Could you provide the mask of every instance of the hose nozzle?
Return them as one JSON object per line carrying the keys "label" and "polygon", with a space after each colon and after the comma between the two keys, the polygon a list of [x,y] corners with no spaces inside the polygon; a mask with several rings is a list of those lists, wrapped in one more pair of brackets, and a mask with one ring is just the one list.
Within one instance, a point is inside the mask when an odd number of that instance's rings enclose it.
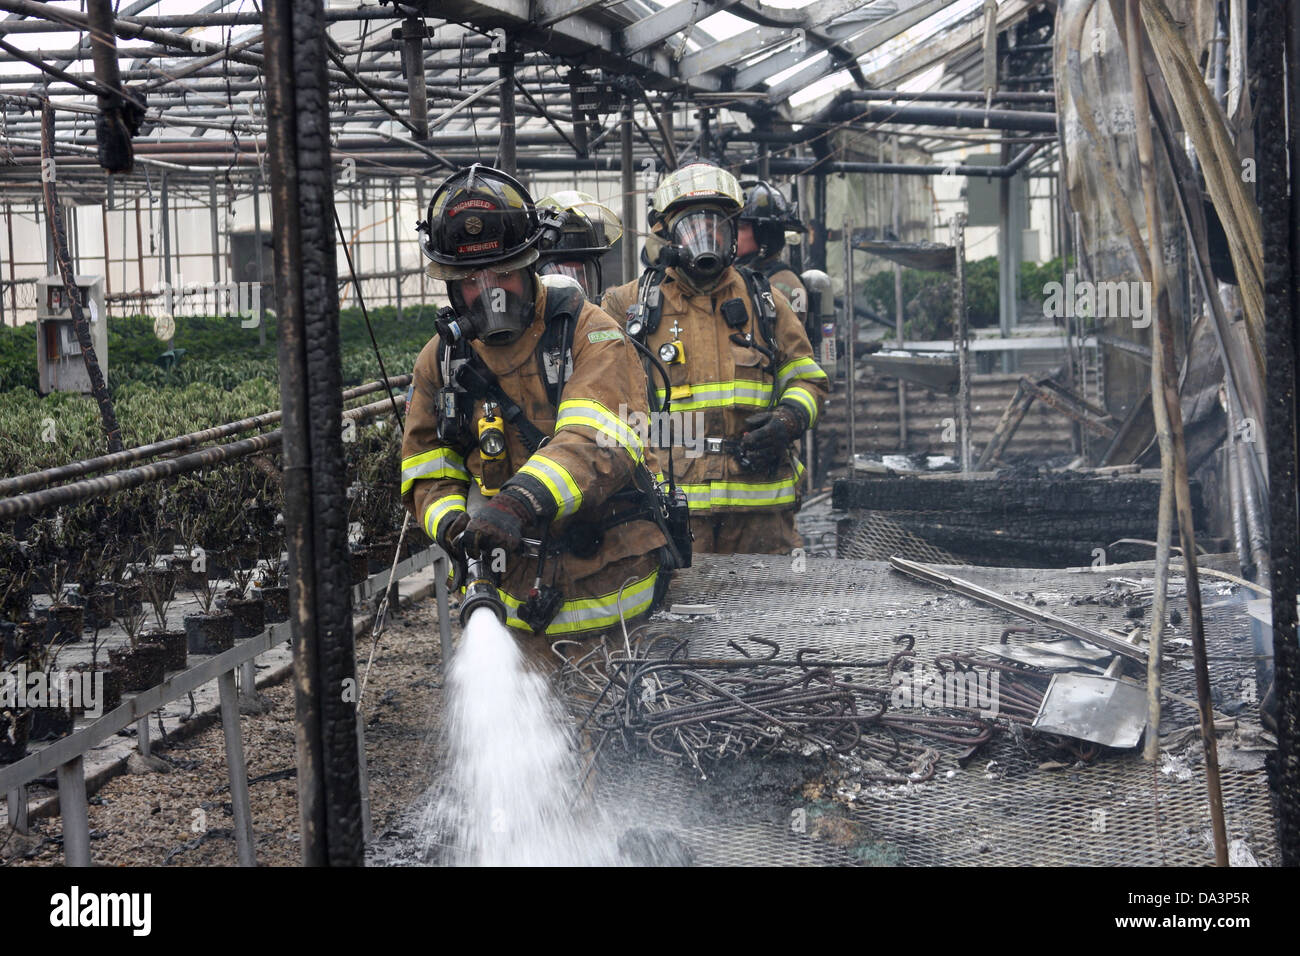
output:
{"label": "hose nozzle", "polygon": [[506,623],[507,612],[489,572],[489,566],[484,556],[467,556],[465,568],[466,572],[466,586],[465,595],[461,602],[459,614],[462,626],[466,626],[473,613],[480,608],[487,607],[492,611],[502,624]]}

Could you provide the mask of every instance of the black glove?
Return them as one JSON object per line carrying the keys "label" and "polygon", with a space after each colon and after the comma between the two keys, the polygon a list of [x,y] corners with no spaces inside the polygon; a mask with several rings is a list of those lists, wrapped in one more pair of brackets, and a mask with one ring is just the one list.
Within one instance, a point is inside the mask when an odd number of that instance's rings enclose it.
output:
{"label": "black glove", "polygon": [[440,524],[436,540],[438,545],[457,562],[463,562],[465,558],[464,552],[458,539],[469,523],[469,516],[465,511],[461,511]]}
{"label": "black glove", "polygon": [[807,423],[802,410],[783,404],[772,411],[756,414],[746,419],[747,429],[741,440],[741,452],[755,470],[768,470],[774,468],[783,458],[789,445],[806,429]]}
{"label": "black glove", "polygon": [[465,554],[473,556],[490,555],[497,547],[509,554],[517,553],[522,545],[523,529],[538,517],[537,510],[531,500],[531,496],[517,488],[506,486],[469,520],[461,543]]}

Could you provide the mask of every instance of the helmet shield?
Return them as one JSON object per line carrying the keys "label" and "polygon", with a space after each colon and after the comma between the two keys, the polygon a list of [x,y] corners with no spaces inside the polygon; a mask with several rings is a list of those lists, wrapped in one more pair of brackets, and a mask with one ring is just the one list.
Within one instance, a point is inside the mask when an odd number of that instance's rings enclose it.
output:
{"label": "helmet shield", "polygon": [[577,259],[569,260],[554,258],[546,258],[539,263],[537,271],[541,275],[562,275],[573,279],[580,285],[586,298],[592,299],[600,293],[601,277],[599,263],[592,259]]}
{"label": "helmet shield", "polygon": [[673,243],[685,253],[683,268],[689,278],[711,280],[721,274],[734,260],[736,239],[734,223],[731,216],[719,209],[703,207],[688,209],[673,222],[671,234]]}
{"label": "helmet shield", "polygon": [[517,340],[533,321],[535,300],[534,280],[529,271],[522,269],[504,273],[491,269],[483,269],[457,279],[447,281],[448,294],[454,309],[467,327],[467,338],[477,338],[488,346],[505,345]]}
{"label": "helmet shield", "polygon": [[575,190],[564,190],[546,197],[538,203],[539,208],[555,208],[562,214],[563,224],[558,238],[552,246],[540,249],[542,256],[563,251],[565,259],[577,256],[601,256],[622,236],[623,229],[620,218],[610,209],[589,194]]}

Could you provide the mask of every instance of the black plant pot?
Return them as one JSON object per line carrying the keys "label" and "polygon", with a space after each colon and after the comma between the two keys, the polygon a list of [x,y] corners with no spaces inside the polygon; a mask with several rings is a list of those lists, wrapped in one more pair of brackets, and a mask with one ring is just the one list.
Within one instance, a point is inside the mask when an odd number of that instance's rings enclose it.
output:
{"label": "black plant pot", "polygon": [[56,740],[66,736],[72,732],[75,722],[75,715],[73,711],[62,707],[37,707],[31,709],[32,723],[29,737],[30,741],[39,741]]}
{"label": "black plant pot", "polygon": [[[121,705],[123,688],[122,684],[123,678],[122,672],[115,667],[101,664],[94,669],[91,679],[93,683],[102,675],[102,688],[99,693],[100,709],[99,717]],[[72,670],[84,675],[91,670],[90,663],[84,662],[73,666]],[[90,701],[86,699],[85,704],[89,705]]]}
{"label": "black plant pot", "polygon": [[232,562],[228,552],[219,550],[208,550],[205,555],[206,574],[209,581],[216,581],[229,579],[231,575],[231,566]]}
{"label": "black plant pot", "polygon": [[391,567],[394,552],[397,548],[396,536],[386,536],[371,543],[367,549],[367,554],[369,558],[369,573],[374,574],[387,570]]}
{"label": "black plant pot", "polygon": [[70,605],[52,605],[49,609],[49,618],[47,622],[47,642],[52,643],[70,643],[80,641],[84,627],[84,607]]}
{"label": "black plant pot", "polygon": [[154,644],[162,646],[166,653],[164,666],[167,671],[184,670],[187,664],[188,648],[188,638],[186,630],[171,630],[162,632],[155,632],[144,635],[141,641],[146,644]]}
{"label": "black plant pot", "polygon": [[109,655],[112,665],[120,670],[123,676],[123,690],[127,692],[141,692],[149,689],[162,682],[165,676],[165,649],[159,645],[140,644],[135,648],[110,648]]}
{"label": "black plant pot", "polygon": [[228,612],[221,612],[210,615],[201,615],[185,616],[184,623],[187,636],[188,649],[190,653],[209,655],[216,654],[229,649],[234,644],[234,615]]}
{"label": "black plant pot", "polygon": [[352,581],[353,585],[362,584],[369,576],[369,555],[364,551],[352,552],[350,556],[352,575]]}
{"label": "black plant pot", "polygon": [[12,763],[23,758],[27,752],[33,713],[29,709],[16,713],[12,711],[0,711],[0,765]]}
{"label": "black plant pot", "polygon": [[202,590],[206,585],[209,579],[207,570],[194,571],[190,562],[183,560],[175,570],[177,587],[183,590],[192,591]]}
{"label": "black plant pot", "polygon": [[267,623],[279,623],[287,620],[289,616],[289,586],[262,587],[260,593],[265,603],[265,619]]}
{"label": "black plant pot", "polygon": [[250,638],[260,634],[265,628],[264,602],[261,598],[227,600],[227,608],[235,617],[235,639],[240,640]]}

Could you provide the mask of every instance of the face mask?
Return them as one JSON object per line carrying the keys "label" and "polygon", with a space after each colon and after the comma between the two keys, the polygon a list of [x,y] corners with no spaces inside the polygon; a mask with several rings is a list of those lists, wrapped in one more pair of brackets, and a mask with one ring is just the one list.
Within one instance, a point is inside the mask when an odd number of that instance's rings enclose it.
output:
{"label": "face mask", "polygon": [[564,262],[551,260],[538,265],[538,273],[542,275],[562,275],[574,279],[581,286],[585,296],[590,299],[599,294],[600,281],[597,267],[594,262],[586,261],[574,261]]}
{"label": "face mask", "polygon": [[[448,282],[448,293],[453,307],[468,328],[467,338],[477,338],[488,346],[509,344],[519,338],[533,321],[534,305],[533,280],[530,271],[522,270],[501,274],[488,270],[481,270],[465,278]],[[516,290],[521,287],[526,291],[522,296]]]}
{"label": "face mask", "polygon": [[683,251],[685,263],[681,267],[691,279],[708,281],[717,277],[730,265],[734,257],[735,239],[734,225],[730,217],[716,210],[702,209],[686,213],[675,222],[672,231],[673,242]]}

